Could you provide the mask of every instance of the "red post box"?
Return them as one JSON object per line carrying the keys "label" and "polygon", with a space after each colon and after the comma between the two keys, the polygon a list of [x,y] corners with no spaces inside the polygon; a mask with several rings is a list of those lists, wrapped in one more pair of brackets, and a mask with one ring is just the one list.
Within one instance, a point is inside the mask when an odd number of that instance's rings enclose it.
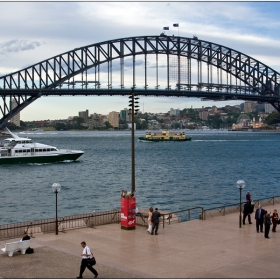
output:
{"label": "red post box", "polygon": [[121,229],[123,229],[130,230],[135,229],[136,221],[135,213],[136,205],[136,198],[134,197],[131,198],[121,197]]}

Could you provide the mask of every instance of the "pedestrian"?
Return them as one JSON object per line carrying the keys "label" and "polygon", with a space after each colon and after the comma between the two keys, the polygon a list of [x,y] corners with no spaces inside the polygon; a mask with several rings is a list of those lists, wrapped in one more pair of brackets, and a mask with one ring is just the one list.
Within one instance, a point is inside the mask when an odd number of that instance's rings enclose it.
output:
{"label": "pedestrian", "polygon": [[19,241],[23,241],[30,240],[31,239],[26,230],[24,233],[24,234],[23,238]]}
{"label": "pedestrian", "polygon": [[249,225],[250,224],[252,224],[251,219],[251,215],[250,217],[252,206],[251,208],[251,204],[250,200],[247,200],[245,204],[244,203],[243,212],[243,225],[247,224],[245,222],[247,216],[248,218]]}
{"label": "pedestrian", "polygon": [[273,226],[272,228],[272,232],[276,232],[276,229],[279,218],[278,214],[276,209],[275,209],[272,215],[272,222]]}
{"label": "pedestrian", "polygon": [[248,199],[251,203],[252,200],[250,192],[248,191],[246,195],[246,202]]}
{"label": "pedestrian", "polygon": [[148,217],[148,228],[147,230],[150,234],[152,231],[152,224],[153,226],[152,219],[153,207],[151,207],[149,208]]}
{"label": "pedestrian", "polygon": [[257,232],[259,232],[259,228],[262,233],[263,231],[263,222],[264,210],[262,209],[262,205],[259,205],[257,210],[255,212],[256,228]]}
{"label": "pedestrian", "polygon": [[80,273],[78,277],[76,278],[80,279],[83,278],[83,273],[86,267],[95,275],[94,278],[97,278],[98,274],[96,270],[90,265],[89,266],[88,260],[90,259],[91,255],[91,251],[89,247],[87,246],[85,241],[82,241],[81,244],[82,248],[83,246],[83,251],[81,255],[82,257],[82,259],[80,267]]}
{"label": "pedestrian", "polygon": [[272,219],[271,211],[269,214],[266,210],[264,216],[264,220],[265,230],[264,237],[269,239],[269,237],[270,239],[269,234],[271,223],[271,217]]}
{"label": "pedestrian", "polygon": [[152,221],[153,225],[152,226],[152,230],[151,235],[153,235],[154,234],[154,230],[155,231],[155,235],[158,235],[158,233],[159,219],[161,216],[160,212],[158,212],[158,208],[155,208],[155,210],[152,214]]}

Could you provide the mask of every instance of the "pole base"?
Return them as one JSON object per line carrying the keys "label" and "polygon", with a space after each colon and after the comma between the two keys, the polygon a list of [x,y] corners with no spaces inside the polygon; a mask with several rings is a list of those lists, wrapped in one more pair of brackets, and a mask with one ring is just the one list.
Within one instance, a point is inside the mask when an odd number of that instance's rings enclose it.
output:
{"label": "pole base", "polygon": [[121,226],[121,229],[128,230],[135,230],[136,227],[135,226],[129,227]]}

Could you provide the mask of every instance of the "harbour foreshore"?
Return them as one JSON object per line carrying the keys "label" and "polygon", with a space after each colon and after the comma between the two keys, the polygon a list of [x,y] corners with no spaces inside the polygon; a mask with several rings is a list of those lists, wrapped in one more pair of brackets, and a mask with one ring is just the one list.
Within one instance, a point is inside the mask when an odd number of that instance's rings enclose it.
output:
{"label": "harbour foreshore", "polygon": [[[194,220],[180,223],[166,224],[164,228],[160,227],[159,234],[151,236],[147,231],[146,227],[137,226],[135,230],[122,230],[117,223],[93,227],[70,230],[55,235],[54,233],[39,233],[32,236],[31,243],[36,253],[29,255],[22,255],[16,252],[13,257],[9,257],[0,250],[0,278],[20,278],[24,279],[47,278],[69,279],[78,277],[81,258],[81,241],[86,241],[97,260],[95,268],[99,273],[98,278],[180,278],[234,278],[238,279],[251,278],[260,279],[279,278],[279,270],[280,256],[278,250],[280,243],[280,230],[274,233],[270,230],[270,239],[264,238],[264,234],[256,232],[254,214],[252,214],[252,225],[247,223],[239,229],[239,212],[225,215],[214,216],[205,220]],[[271,212],[275,209],[280,210],[279,204],[267,205],[262,208]],[[8,242],[17,241],[18,239],[0,240],[1,249]],[[93,274],[86,268],[83,278],[93,278]]]}

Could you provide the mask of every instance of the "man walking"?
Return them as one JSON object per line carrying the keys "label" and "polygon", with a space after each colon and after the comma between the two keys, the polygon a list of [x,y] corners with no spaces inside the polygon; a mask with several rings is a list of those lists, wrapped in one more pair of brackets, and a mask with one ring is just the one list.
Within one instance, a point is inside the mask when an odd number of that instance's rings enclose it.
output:
{"label": "man walking", "polygon": [[259,228],[262,233],[263,231],[263,224],[264,212],[266,212],[262,209],[262,205],[259,205],[258,208],[255,213],[256,227],[257,232],[259,232]]}
{"label": "man walking", "polygon": [[249,225],[250,224],[252,224],[251,219],[251,215],[250,217],[251,211],[251,203],[248,199],[244,205],[243,210],[243,225],[247,224],[245,222],[247,216],[248,218]]}
{"label": "man walking", "polygon": [[154,234],[154,230],[155,231],[155,235],[157,235],[159,223],[159,219],[161,216],[160,212],[158,212],[158,208],[155,208],[155,210],[152,214],[152,223],[153,223],[151,235],[153,235]]}
{"label": "man walking", "polygon": [[98,274],[96,270],[90,265],[89,266],[88,260],[89,260],[91,256],[91,252],[89,247],[87,246],[85,241],[84,241],[80,243],[83,248],[83,253],[80,255],[82,256],[82,260],[80,268],[80,273],[78,277],[76,278],[83,278],[82,276],[84,271],[86,267],[95,275],[94,278],[97,278]]}

